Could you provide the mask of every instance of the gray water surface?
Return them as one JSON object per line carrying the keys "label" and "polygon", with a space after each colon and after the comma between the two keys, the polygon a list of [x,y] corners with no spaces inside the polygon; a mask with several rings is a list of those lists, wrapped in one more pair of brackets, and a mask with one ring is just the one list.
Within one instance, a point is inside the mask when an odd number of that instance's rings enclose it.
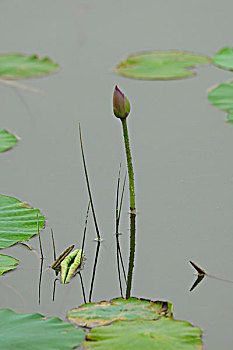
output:
{"label": "gray water surface", "polygon": [[[0,3],[0,41],[1,53],[19,52],[50,57],[61,65],[60,71],[48,77],[24,81],[27,85],[43,90],[45,94],[36,94],[0,85],[0,100],[1,128],[6,128],[20,136],[21,140],[16,148],[1,155],[1,193],[14,196],[42,210],[46,217],[46,228],[42,233],[46,268],[53,260],[50,228],[53,227],[58,253],[74,242],[80,248],[88,198],[81,160],[78,136],[78,122],[81,123],[87,161],[98,221],[103,239],[93,297],[94,301],[112,298],[119,295],[115,255],[114,220],[115,193],[119,163],[125,164],[120,123],[112,114],[112,92],[116,83],[127,94],[132,106],[129,124],[136,178],[137,210],[137,251],[133,290],[133,295],[146,298],[168,300],[174,303],[175,318],[187,320],[203,329],[206,350],[232,349],[233,297],[233,285],[207,278],[193,293],[188,292],[195,276],[188,260],[192,260],[208,271],[225,279],[233,279],[233,164],[232,160],[233,128],[224,121],[224,114],[207,102],[207,89],[215,84],[232,78],[232,73],[211,66],[198,68],[196,77],[183,80],[166,82],[146,82],[127,79],[116,75],[113,70],[117,63],[131,53],[154,49],[177,49],[212,55],[223,47],[232,45],[232,1],[147,0],[143,1],[79,0],[1,1]],[[58,285],[55,303],[51,299],[54,274],[45,268],[42,284],[41,304],[38,305],[38,287],[39,261],[33,253],[20,246],[15,246],[3,251],[20,259],[20,268],[0,278],[1,307],[7,307],[20,312],[39,312],[46,315],[65,317],[67,311],[83,302],[79,278],[67,286]],[[85,285],[88,291],[96,244],[94,227],[90,219],[86,249],[87,258],[83,275]],[[125,201],[121,226],[121,239],[125,260],[128,256],[128,207]],[[38,249],[38,241],[35,237],[29,243]]]}

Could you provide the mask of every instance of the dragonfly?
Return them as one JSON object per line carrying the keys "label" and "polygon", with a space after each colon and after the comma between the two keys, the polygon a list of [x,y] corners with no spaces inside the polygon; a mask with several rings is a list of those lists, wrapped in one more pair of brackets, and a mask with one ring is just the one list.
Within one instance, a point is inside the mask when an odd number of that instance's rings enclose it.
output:
{"label": "dragonfly", "polygon": [[190,263],[194,268],[197,272],[197,277],[192,286],[190,289],[190,292],[194,290],[197,286],[203,279],[207,274],[205,271],[196,264],[194,262],[190,261]]}
{"label": "dragonfly", "polygon": [[203,280],[205,276],[218,280],[229,283],[233,283],[233,281],[221,278],[211,274],[209,274],[203,269],[193,262],[191,260],[190,263],[193,266],[197,273],[196,272],[197,277],[192,286],[190,289],[190,292],[194,290],[197,286]]}

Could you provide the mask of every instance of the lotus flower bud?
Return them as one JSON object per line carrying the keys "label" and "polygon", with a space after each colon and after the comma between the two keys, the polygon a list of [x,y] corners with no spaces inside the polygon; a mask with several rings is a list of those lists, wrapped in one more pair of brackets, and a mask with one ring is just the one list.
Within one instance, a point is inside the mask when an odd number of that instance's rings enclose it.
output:
{"label": "lotus flower bud", "polygon": [[116,85],[115,88],[113,96],[113,109],[114,115],[118,118],[124,119],[129,115],[130,111],[130,104],[126,96],[121,91]]}

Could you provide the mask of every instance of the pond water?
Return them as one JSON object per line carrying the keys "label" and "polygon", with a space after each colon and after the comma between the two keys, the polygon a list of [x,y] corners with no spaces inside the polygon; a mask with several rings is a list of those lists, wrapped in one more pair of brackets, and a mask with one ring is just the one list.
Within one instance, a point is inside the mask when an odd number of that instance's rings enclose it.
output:
{"label": "pond water", "polygon": [[[83,302],[79,278],[67,286],[57,285],[55,303],[51,300],[54,274],[47,268],[53,260],[50,227],[54,230],[58,253],[73,243],[80,247],[88,199],[80,153],[77,122],[81,123],[87,162],[98,222],[103,240],[93,294],[93,302],[119,296],[115,252],[114,221],[115,193],[119,163],[125,164],[120,123],[112,114],[112,93],[116,83],[127,94],[132,106],[129,124],[136,178],[137,215],[137,254],[132,295],[140,297],[168,300],[174,303],[175,318],[187,320],[203,329],[206,349],[216,350],[224,344],[225,349],[232,348],[233,297],[233,285],[211,279],[204,280],[199,288],[189,293],[194,277],[189,260],[193,260],[207,271],[227,279],[233,279],[233,221],[232,217],[233,197],[233,165],[232,160],[233,128],[224,122],[224,113],[209,105],[206,90],[213,85],[231,78],[233,74],[211,66],[197,69],[197,77],[177,81],[163,82],[146,82],[127,79],[116,75],[113,70],[117,63],[131,53],[154,49],[177,49],[212,55],[223,47],[232,44],[232,1],[161,1],[126,1],[56,0],[44,1],[14,0],[0,2],[0,45],[2,53],[18,52],[48,56],[61,65],[60,71],[48,77],[22,82],[45,92],[41,95],[0,85],[1,128],[6,128],[20,136],[21,140],[17,147],[1,156],[1,193],[16,197],[40,209],[46,215],[46,227],[42,234],[45,258],[40,305],[38,305],[38,289],[39,261],[35,255],[21,246],[10,247],[3,252],[21,260],[19,268],[1,278],[0,285],[1,296],[0,307],[7,307],[20,312],[39,312],[46,315],[65,317],[67,311]],[[94,225],[90,219],[85,252],[87,258],[83,274],[84,284],[88,291],[96,246]],[[120,230],[123,253],[126,261],[128,256],[128,208],[125,200]],[[34,237],[29,243],[38,249],[38,240]]]}

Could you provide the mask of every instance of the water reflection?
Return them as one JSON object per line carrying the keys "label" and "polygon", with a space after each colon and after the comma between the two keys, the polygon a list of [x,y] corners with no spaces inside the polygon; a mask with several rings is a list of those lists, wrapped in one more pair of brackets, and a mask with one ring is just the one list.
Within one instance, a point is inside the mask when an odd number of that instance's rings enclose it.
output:
{"label": "water reflection", "polygon": [[41,297],[41,285],[42,279],[43,267],[44,259],[41,258],[40,270],[39,277],[39,281],[38,296],[38,302],[40,305]]}
{"label": "water reflection", "polygon": [[192,286],[190,289],[190,292],[194,290],[197,286],[203,279],[205,276],[206,275],[197,275],[197,277]]}
{"label": "water reflection", "polygon": [[116,199],[116,205],[115,209],[116,213],[115,220],[115,233],[116,239],[117,255],[116,253],[117,261],[117,265],[119,284],[121,296],[122,297],[123,297],[123,293],[121,277],[120,262],[121,264],[122,270],[125,282],[126,284],[126,274],[122,255],[121,250],[119,237],[121,234],[119,231],[120,222],[122,206],[126,181],[126,177],[127,173],[125,175],[123,184],[122,189],[120,201],[120,206],[119,203],[120,186],[121,168],[121,163],[119,169],[117,184]]}

